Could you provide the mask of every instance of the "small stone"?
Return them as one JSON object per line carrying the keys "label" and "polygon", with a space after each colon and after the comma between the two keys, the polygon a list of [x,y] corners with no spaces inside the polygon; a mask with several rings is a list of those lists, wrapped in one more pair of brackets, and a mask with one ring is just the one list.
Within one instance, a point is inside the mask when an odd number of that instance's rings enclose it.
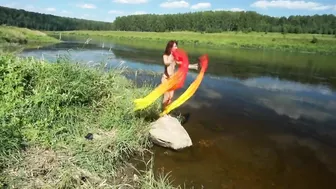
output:
{"label": "small stone", "polygon": [[93,134],[92,133],[88,133],[85,137],[87,140],[93,140]]}
{"label": "small stone", "polygon": [[192,142],[191,139],[186,131],[179,121],[175,118],[168,115],[165,115],[157,120],[157,121],[151,123],[150,135],[153,142],[158,145],[164,147],[171,148],[175,150],[181,149],[192,146]]}
{"label": "small stone", "polygon": [[133,176],[133,181],[136,182],[140,179],[139,178],[135,173]]}

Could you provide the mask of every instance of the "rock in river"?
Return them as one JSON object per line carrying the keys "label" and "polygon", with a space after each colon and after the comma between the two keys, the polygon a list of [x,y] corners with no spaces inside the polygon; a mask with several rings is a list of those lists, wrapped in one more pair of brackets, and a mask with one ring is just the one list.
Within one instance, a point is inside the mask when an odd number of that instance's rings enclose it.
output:
{"label": "rock in river", "polygon": [[187,132],[181,124],[177,119],[168,115],[165,115],[157,120],[157,121],[151,123],[150,135],[153,142],[158,145],[176,150],[192,146],[192,141]]}

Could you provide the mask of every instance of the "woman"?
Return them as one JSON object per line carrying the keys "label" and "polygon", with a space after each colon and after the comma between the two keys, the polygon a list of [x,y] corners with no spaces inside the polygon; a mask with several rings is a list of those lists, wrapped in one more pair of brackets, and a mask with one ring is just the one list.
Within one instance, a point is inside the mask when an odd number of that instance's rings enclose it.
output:
{"label": "woman", "polygon": [[[175,72],[175,68],[176,64],[180,65],[181,63],[180,61],[176,61],[172,55],[172,51],[178,48],[178,42],[174,40],[172,40],[167,43],[166,48],[163,55],[163,62],[165,67],[164,68],[164,73],[161,80],[162,83],[169,79]],[[164,93],[162,105],[163,107],[163,109],[172,102],[173,94],[174,96],[174,91],[169,91]],[[197,63],[195,64],[191,64],[189,65],[189,69],[193,69],[198,70],[198,65]]]}

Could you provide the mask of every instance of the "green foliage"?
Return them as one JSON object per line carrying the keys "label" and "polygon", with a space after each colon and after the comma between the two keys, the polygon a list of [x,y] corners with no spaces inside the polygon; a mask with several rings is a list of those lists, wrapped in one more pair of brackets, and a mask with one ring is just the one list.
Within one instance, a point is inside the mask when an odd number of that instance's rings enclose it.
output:
{"label": "green foliage", "polygon": [[[94,83],[98,77],[97,73],[84,71],[79,71],[80,68],[64,63],[49,65],[41,63],[32,59],[26,60],[24,65],[20,59],[6,56],[1,56],[1,62],[2,68],[1,72],[2,86],[1,98],[2,104],[0,114],[1,120],[6,129],[1,133],[13,133],[11,128],[18,128],[15,133],[19,131],[18,137],[11,137],[7,140],[15,140],[17,143],[11,141],[9,146],[5,145],[1,146],[6,150],[14,147],[18,148],[23,137],[27,141],[48,144],[52,144],[58,137],[62,137],[62,133],[71,133],[72,125],[79,119],[77,114],[104,95],[100,92],[94,90],[103,89],[101,85]],[[0,138],[7,138],[6,135]]]}
{"label": "green foliage", "polygon": [[60,41],[52,37],[46,35],[45,33],[24,28],[20,28],[11,26],[0,26],[0,44],[14,44],[25,45],[35,43],[52,43]]}
{"label": "green foliage", "polygon": [[[158,33],[154,32],[112,31],[88,31],[83,30],[79,31],[60,32],[65,35],[69,35],[82,36],[86,38],[89,36],[95,40],[102,40],[102,37],[105,37],[105,40],[113,40],[114,43],[118,43],[126,45],[136,45],[140,48],[153,48],[153,43],[156,49],[162,49],[162,44],[165,44],[168,40],[175,39],[179,41],[179,42],[184,48],[197,45],[197,49],[202,47],[206,48],[211,47],[219,48],[223,47],[244,48],[275,50],[299,52],[301,51],[306,52],[329,54],[336,54],[336,41],[334,37],[330,35],[308,34],[293,34],[269,33],[266,35],[262,32],[251,32],[247,33],[241,32],[204,33],[196,32],[162,32]],[[316,45],[310,42],[313,35],[318,37],[319,41]],[[59,32],[49,32],[57,35]],[[135,43],[130,41],[136,40],[138,41]],[[152,43],[151,45],[143,45],[148,43]],[[223,52],[218,53],[222,54]]]}
{"label": "green foliage", "polygon": [[[41,187],[61,188],[70,186],[75,188],[84,184],[94,189],[103,183],[108,187],[124,181],[116,181],[123,162],[126,161],[136,153],[141,153],[148,145],[148,120],[145,120],[146,115],[158,114],[159,104],[139,113],[133,112],[133,100],[149,92],[150,88],[137,88],[121,74],[120,70],[112,70],[106,71],[104,66],[90,67],[76,63],[70,63],[65,57],[54,63],[50,63],[30,58],[21,58],[6,54],[0,57],[0,80],[1,84],[0,97],[0,174],[0,184],[5,183],[12,187],[23,187],[33,188],[37,185]],[[84,137],[89,133],[93,133],[93,140],[88,140]]]}
{"label": "green foliage", "polygon": [[59,30],[59,31],[70,30],[78,30],[82,29],[97,30],[108,30],[113,29],[112,23],[80,19],[63,17],[46,14],[32,12],[10,8],[0,6],[0,25],[4,24],[14,26],[22,27],[32,29],[52,31]]}
{"label": "green foliage", "polygon": [[40,30],[53,31],[80,30],[108,30],[160,32],[171,31],[188,31],[214,33],[229,31],[256,32],[260,32],[293,33],[331,34],[336,30],[336,19],[335,15],[330,14],[307,16],[274,17],[263,15],[253,11],[240,12],[222,11],[207,11],[178,14],[169,14],[159,15],[153,14],[133,15],[117,17],[113,23],[104,22],[62,17],[51,15],[31,12],[3,7],[0,6],[0,24],[3,24]]}
{"label": "green foliage", "polygon": [[314,44],[318,42],[318,40],[314,35],[313,38],[311,41],[311,43],[315,43]]}
{"label": "green foliage", "polygon": [[232,31],[253,32],[264,32],[266,31],[286,34],[287,33],[311,33],[328,34],[336,28],[336,16],[331,14],[329,15],[297,16],[281,17],[280,18],[259,14],[253,11],[240,12],[222,11],[205,11],[199,12],[177,14],[171,14],[159,15],[153,14],[137,15],[133,15],[117,17],[114,22],[115,30],[128,31],[156,31],[158,26],[165,27],[165,31],[192,31],[213,33],[216,32]]}

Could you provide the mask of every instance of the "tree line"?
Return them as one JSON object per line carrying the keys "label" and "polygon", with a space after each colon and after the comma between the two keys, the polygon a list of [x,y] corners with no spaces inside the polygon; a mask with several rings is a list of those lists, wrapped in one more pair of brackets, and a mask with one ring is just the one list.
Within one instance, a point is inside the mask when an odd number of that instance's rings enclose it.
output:
{"label": "tree line", "polygon": [[82,19],[63,17],[46,14],[31,12],[23,10],[9,8],[0,6],[0,25],[8,25],[27,28],[31,29],[51,31],[55,31],[78,30],[109,30],[113,29],[113,24],[108,22],[95,21]]}
{"label": "tree line", "polygon": [[186,31],[207,32],[211,33],[215,32],[232,31],[239,31],[248,32],[252,31],[261,32],[301,33],[328,34],[336,34],[336,19],[335,15],[330,14],[307,16],[272,17],[266,15],[262,15],[253,11],[243,11],[239,12],[223,11],[205,11],[199,12],[177,14],[170,14],[158,15],[154,14],[136,15],[117,17],[114,23],[115,30],[128,31],[153,31],[157,32],[170,31]]}
{"label": "tree line", "polygon": [[187,31],[206,32],[210,33],[228,31],[239,31],[248,32],[252,31],[261,32],[301,33],[326,34],[336,34],[336,16],[331,14],[307,16],[274,17],[260,14],[253,11],[243,11],[239,12],[225,11],[209,11],[186,13],[160,15],[156,14],[132,15],[117,17],[113,23],[73,18],[63,17],[47,14],[38,13],[4,7],[0,7],[0,24],[4,24],[32,29],[52,31],[81,30],[108,30],[131,31],[150,31],[154,32],[175,31]]}

